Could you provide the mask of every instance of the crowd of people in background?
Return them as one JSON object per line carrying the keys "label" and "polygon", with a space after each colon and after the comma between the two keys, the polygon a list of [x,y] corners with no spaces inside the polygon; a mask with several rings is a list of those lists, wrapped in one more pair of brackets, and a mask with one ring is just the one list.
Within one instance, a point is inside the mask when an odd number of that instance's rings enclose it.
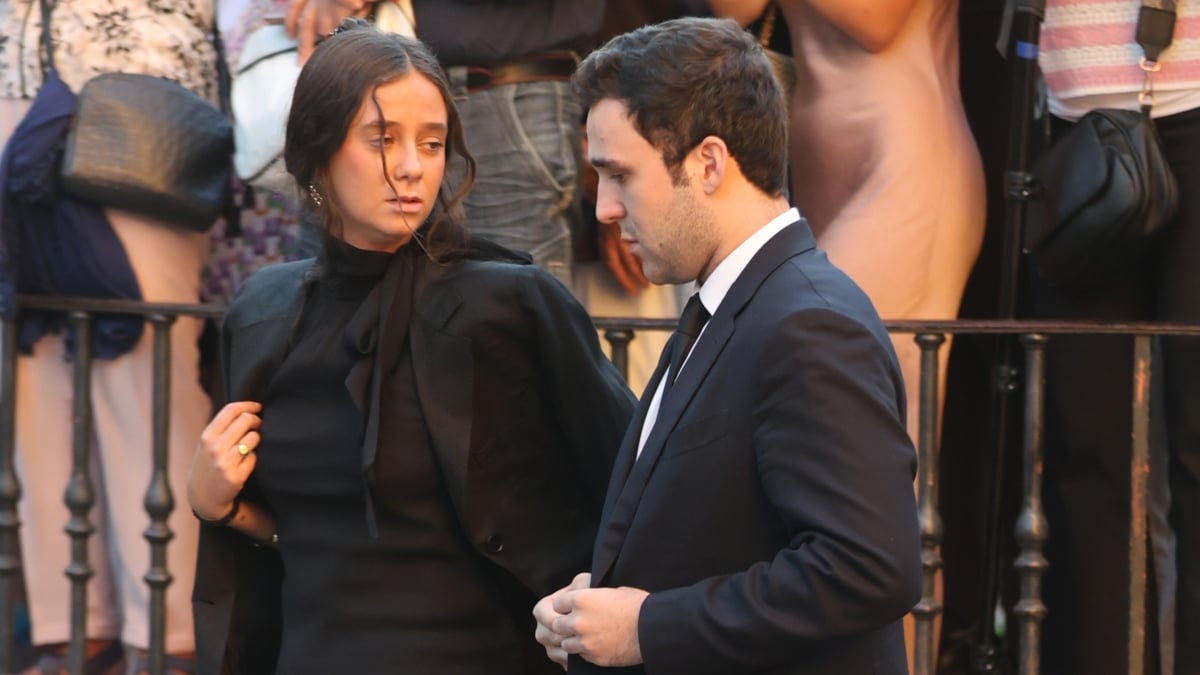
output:
{"label": "crowd of people in background", "polygon": [[[303,65],[288,123],[284,159],[295,188],[282,191],[236,177],[229,188],[239,214],[204,234],[116,208],[102,210],[113,254],[146,301],[227,306],[223,325],[180,317],[171,330],[168,480],[180,504],[171,515],[165,649],[168,673],[385,671],[399,657],[415,672],[529,673],[646,663],[646,672],[903,672],[912,668],[911,616],[903,642],[894,603],[911,605],[917,546],[912,500],[896,500],[918,433],[921,354],[911,334],[882,335],[877,319],[949,319],[990,310],[1003,212],[1004,128],[988,119],[1009,102],[965,37],[975,19],[1000,32],[1004,0],[391,0],[406,24],[401,37],[370,26],[377,8],[369,0],[0,0],[0,142],[15,135],[47,78],[43,15],[60,79],[73,91],[101,72],[160,75],[221,106],[221,73],[238,71],[247,37],[269,24],[283,24]],[[1125,672],[1128,562],[1131,338],[1064,335],[1047,351],[1046,504],[1049,530],[1043,674]],[[92,386],[95,499],[87,621],[87,673],[146,672],[149,628],[144,490],[150,479],[153,349],[150,331],[114,346],[99,336]],[[68,510],[61,495],[71,473],[72,334],[49,323],[23,333],[16,369],[15,453],[19,472],[22,567],[37,658],[24,675],[65,673],[70,626]],[[1149,251],[1096,289],[1061,289],[1023,266],[1020,313],[1036,318],[1195,321],[1191,173],[1200,85],[1194,42],[1200,9],[1180,2],[1173,44],[1160,60],[1153,114],[1181,192],[1178,212]],[[1200,675],[1200,446],[1191,363],[1196,340],[1167,337],[1156,343],[1155,482],[1147,666],[1164,675]],[[1044,146],[1094,108],[1139,108],[1136,0],[1048,0],[1041,44]],[[668,364],[683,331],[640,331],[630,345],[627,381],[608,362],[589,315],[676,319],[691,297],[704,308],[700,344]],[[708,351],[734,323],[726,295],[748,303],[744,321],[763,330],[740,346],[807,374],[791,381]],[[938,409],[952,450],[988,442],[955,422],[952,396],[986,396],[987,376],[956,384],[949,343],[939,353]],[[788,280],[750,265],[730,273],[725,295],[705,283],[721,261],[759,227],[781,237],[744,255],[779,256],[803,272]],[[693,99],[700,84],[722,83],[743,54],[771,53],[780,110],[739,99],[759,74],[757,60],[709,100]],[[802,463],[769,455],[771,477],[756,483],[743,460],[761,450],[761,434],[809,449]],[[606,607],[614,635],[656,626],[654,639],[607,642],[577,625]],[[761,560],[812,595],[764,592],[754,584]],[[814,548],[866,576],[838,573],[804,586]],[[827,596],[842,598],[813,615],[774,620],[768,608]],[[1,273],[20,278],[5,210]],[[694,477],[677,460],[685,451],[725,469]],[[673,480],[646,489],[637,467],[655,464]],[[733,142],[743,136],[785,141],[783,154]],[[942,500],[987,522],[963,489]],[[723,383],[716,391],[690,381],[684,362]],[[741,298],[733,280],[757,275],[764,291]],[[402,612],[376,606],[378,594],[412,599]],[[988,477],[948,473],[942,481],[973,487]],[[730,116],[695,116],[729,98]],[[680,68],[692,62],[712,67],[710,81]],[[810,373],[845,363],[855,377]],[[816,297],[839,309],[833,320],[818,311]],[[720,403],[740,390],[770,396]],[[847,619],[849,597],[871,609]],[[778,113],[785,130],[754,127]],[[773,283],[805,291],[780,300]],[[796,315],[817,326],[791,335]],[[949,597],[946,632],[959,627]],[[674,72],[676,90],[654,77]],[[379,226],[400,213],[401,230]],[[671,22],[685,16],[733,21]],[[832,406],[824,420],[804,412]]]}

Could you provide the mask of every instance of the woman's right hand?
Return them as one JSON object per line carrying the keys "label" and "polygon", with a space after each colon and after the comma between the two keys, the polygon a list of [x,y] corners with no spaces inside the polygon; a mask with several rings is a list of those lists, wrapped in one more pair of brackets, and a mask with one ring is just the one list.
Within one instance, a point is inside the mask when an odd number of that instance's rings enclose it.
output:
{"label": "woman's right hand", "polygon": [[256,450],[261,438],[259,433],[261,404],[249,401],[231,402],[223,407],[203,431],[193,461],[188,482],[187,496],[192,509],[203,519],[218,520],[229,514],[235,500],[256,465]]}

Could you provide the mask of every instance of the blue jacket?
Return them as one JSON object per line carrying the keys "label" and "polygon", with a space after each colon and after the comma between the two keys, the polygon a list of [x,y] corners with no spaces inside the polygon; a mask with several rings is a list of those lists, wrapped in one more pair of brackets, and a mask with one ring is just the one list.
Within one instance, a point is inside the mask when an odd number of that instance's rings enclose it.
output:
{"label": "blue jacket", "polygon": [[[74,113],[75,96],[50,67],[44,83],[30,109],[6,143],[0,165],[0,316],[13,317],[16,309],[15,294],[79,296],[97,298],[142,299],[140,289],[124,247],[98,205],[67,196],[60,190],[59,169],[63,145]],[[140,338],[144,321],[136,316],[100,315],[93,322],[93,354],[100,358],[113,358],[130,351]],[[42,335],[66,328],[65,315],[56,312],[22,311],[19,329],[19,347],[27,354]]]}

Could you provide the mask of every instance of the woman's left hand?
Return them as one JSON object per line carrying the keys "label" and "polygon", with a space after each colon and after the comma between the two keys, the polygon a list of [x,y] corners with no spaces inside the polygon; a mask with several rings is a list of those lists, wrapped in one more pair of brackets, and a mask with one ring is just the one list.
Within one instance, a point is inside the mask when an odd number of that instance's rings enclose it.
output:
{"label": "woman's left hand", "polygon": [[243,401],[226,404],[203,431],[193,461],[188,481],[187,496],[191,506],[197,515],[206,520],[220,520],[232,511],[234,502],[257,463],[255,451],[261,439],[259,434],[261,403]]}

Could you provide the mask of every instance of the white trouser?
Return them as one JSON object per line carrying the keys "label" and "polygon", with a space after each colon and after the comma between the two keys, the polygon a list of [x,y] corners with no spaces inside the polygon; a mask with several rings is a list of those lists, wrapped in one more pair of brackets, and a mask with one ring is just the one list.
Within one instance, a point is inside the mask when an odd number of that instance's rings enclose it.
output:
{"label": "white trouser", "polygon": [[[149,589],[142,578],[150,568],[150,548],[143,535],[150,522],[143,503],[151,476],[153,330],[149,324],[134,350],[114,360],[94,360],[92,374],[93,433],[90,471],[97,501],[89,517],[97,531],[88,541],[89,558],[95,573],[88,586],[88,638],[117,638],[137,648],[149,646]],[[62,498],[71,472],[73,364],[64,360],[63,336],[48,335],[36,343],[32,356],[19,356],[16,375],[16,458],[22,493],[19,507],[24,570],[35,644],[63,642],[69,639],[70,585],[64,573],[70,559],[70,540],[62,529],[71,516]],[[186,505],[186,478],[194,449],[212,408],[200,384],[198,338],[202,325],[199,319],[180,317],[171,328],[171,379],[168,457],[168,478],[176,505],[168,521],[173,536],[167,548],[167,569],[174,579],[167,589],[166,650],[172,653],[192,651],[194,641],[190,599],[194,577],[198,525]],[[200,273],[208,253],[207,236],[121,212],[108,211],[108,216],[127,253],[146,302],[193,303],[199,298]],[[29,103],[0,100],[0,139],[6,139]]]}

